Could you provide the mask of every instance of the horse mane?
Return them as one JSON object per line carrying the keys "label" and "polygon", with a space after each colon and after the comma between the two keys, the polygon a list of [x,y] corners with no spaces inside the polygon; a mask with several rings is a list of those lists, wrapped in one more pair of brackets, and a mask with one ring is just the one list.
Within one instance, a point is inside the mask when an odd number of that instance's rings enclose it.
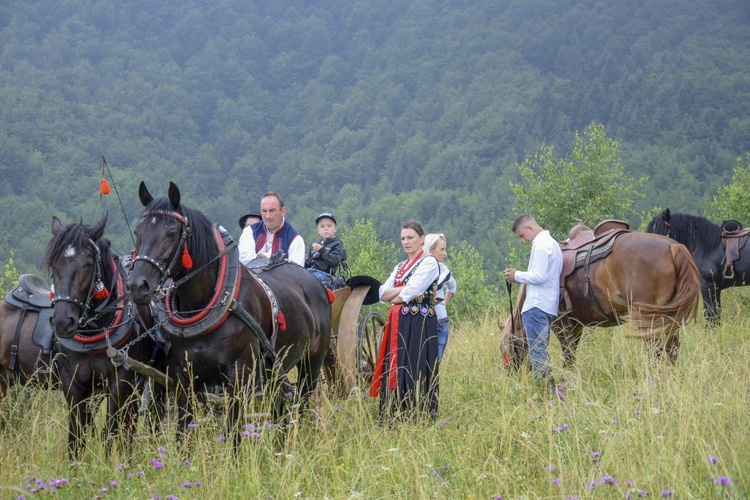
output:
{"label": "horse mane", "polygon": [[[83,248],[87,245],[90,238],[91,226],[82,223],[71,223],[56,233],[48,243],[43,260],[42,268],[45,272],[49,273],[58,261],[68,247]],[[102,260],[102,278],[104,283],[108,285],[113,276],[114,271],[109,263],[112,258],[112,254],[110,241],[106,237],[102,237],[94,242],[99,249]]]}
{"label": "horse mane", "polygon": [[[54,235],[52,239],[48,243],[44,257],[42,266],[45,271],[50,271],[58,259],[69,246],[76,248],[83,248],[90,237],[91,226],[81,223],[71,223]],[[106,238],[102,237],[94,242],[99,247],[102,259],[105,263],[112,257],[110,245],[110,241]]]}
{"label": "horse mane", "polygon": [[647,227],[647,232],[667,235],[668,230],[671,238],[683,244],[695,254],[704,255],[712,251],[721,244],[721,227],[705,217],[691,214],[670,212],[669,217],[669,225],[667,226],[665,219],[666,210],[654,217]]}
{"label": "horse mane", "polygon": [[[213,226],[210,220],[199,210],[188,207],[181,203],[177,211],[187,218],[190,229],[190,236],[188,242],[188,248],[195,266],[197,267],[211,261],[219,252],[215,243]],[[152,200],[144,212],[159,211],[172,212],[176,209],[166,197]],[[218,266],[218,262],[214,262],[211,266]]]}

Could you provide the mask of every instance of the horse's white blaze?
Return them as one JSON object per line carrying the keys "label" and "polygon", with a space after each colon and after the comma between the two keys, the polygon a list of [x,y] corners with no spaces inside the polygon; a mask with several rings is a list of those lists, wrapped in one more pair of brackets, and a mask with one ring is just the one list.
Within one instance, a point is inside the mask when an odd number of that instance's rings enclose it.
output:
{"label": "horse's white blaze", "polygon": [[63,253],[63,256],[69,258],[73,258],[76,254],[76,249],[71,245],[67,247]]}
{"label": "horse's white blaze", "polygon": [[151,225],[155,225],[156,223],[156,218],[155,216],[153,217],[152,218],[150,222]]}

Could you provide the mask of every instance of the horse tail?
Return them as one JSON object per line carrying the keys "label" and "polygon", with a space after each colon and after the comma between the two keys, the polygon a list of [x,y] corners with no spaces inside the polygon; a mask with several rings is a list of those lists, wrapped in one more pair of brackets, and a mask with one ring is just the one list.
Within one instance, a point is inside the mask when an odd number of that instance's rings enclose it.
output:
{"label": "horse tail", "polygon": [[683,244],[675,243],[670,246],[671,255],[676,274],[675,281],[675,291],[670,301],[664,305],[641,303],[633,303],[631,321],[641,332],[649,332],[644,335],[635,335],[642,338],[655,337],[670,333],[675,329],[675,325],[680,325],[685,321],[696,321],[700,305],[700,273],[689,250]]}

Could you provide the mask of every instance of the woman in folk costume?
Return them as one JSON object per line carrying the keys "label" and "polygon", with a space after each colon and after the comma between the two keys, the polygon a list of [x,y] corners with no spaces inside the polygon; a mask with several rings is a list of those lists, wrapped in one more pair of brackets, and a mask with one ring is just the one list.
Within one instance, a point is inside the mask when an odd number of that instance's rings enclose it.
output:
{"label": "woman in folk costume", "polygon": [[407,220],[401,227],[401,244],[408,258],[397,265],[379,291],[381,301],[392,303],[384,329],[370,393],[372,397],[380,396],[380,409],[381,421],[392,419],[389,417],[416,413],[415,409],[427,413],[434,419],[438,415],[438,360],[437,319],[434,308],[434,296],[439,275],[439,266],[437,260],[422,250],[425,234],[420,222]]}

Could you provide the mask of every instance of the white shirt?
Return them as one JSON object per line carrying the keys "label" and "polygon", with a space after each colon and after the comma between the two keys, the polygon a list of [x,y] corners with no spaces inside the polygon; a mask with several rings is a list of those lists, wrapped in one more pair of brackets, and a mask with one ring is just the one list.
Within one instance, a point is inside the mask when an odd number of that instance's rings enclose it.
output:
{"label": "white shirt", "polygon": [[[251,226],[246,226],[243,230],[238,243],[240,262],[244,265],[248,265],[250,261],[256,259],[259,252],[260,253],[270,257],[272,253],[274,235],[266,230],[266,242],[264,247],[258,252],[255,249],[255,241]],[[300,235],[296,235],[293,239],[289,247],[288,260],[304,267],[305,259],[305,244],[303,239]]]}
{"label": "white shirt", "polygon": [[558,312],[559,300],[559,284],[563,261],[562,252],[559,245],[551,236],[548,230],[543,230],[533,239],[529,263],[527,271],[516,271],[515,278],[519,283],[526,283],[526,297],[521,312],[527,311],[535,307],[549,314],[556,316]]}
{"label": "white shirt", "polygon": [[[437,278],[439,273],[438,261],[431,255],[425,254],[415,265],[417,266],[409,280],[399,294],[399,297],[406,303],[423,294]],[[399,266],[397,265],[392,272],[389,277],[379,290],[379,296],[382,302],[382,294],[386,289],[394,287],[395,279]]]}
{"label": "white shirt", "polygon": [[[443,283],[442,287],[437,291],[436,298],[444,299],[447,292],[455,294],[457,289],[457,284],[452,275],[449,279]],[[448,318],[447,309],[443,301],[437,302],[434,307],[438,320],[444,319]],[[438,279],[438,283],[442,282],[451,271],[444,264],[440,263],[440,275]]]}

